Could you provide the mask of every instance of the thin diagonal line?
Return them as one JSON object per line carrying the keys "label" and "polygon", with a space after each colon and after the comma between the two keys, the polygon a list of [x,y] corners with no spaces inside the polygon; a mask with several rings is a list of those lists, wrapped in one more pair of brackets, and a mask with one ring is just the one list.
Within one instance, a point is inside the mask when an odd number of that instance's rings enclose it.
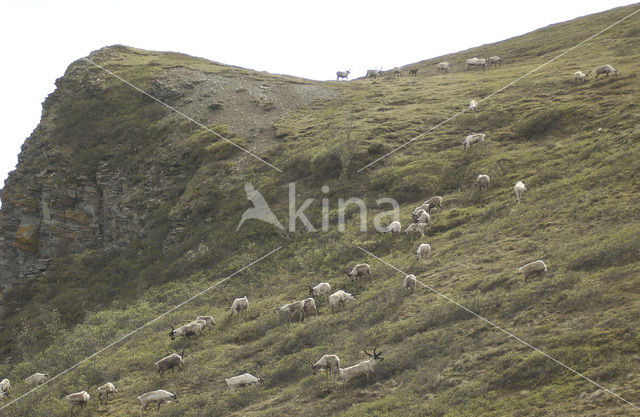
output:
{"label": "thin diagonal line", "polygon": [[282,173],[283,171],[246,149],[240,146],[194,119],[145,91],[126,80],[87,58],[81,58],[112,76],[129,86],[157,102],[190,121],[221,139],[226,141],[235,147],[257,159],[272,168]]}
{"label": "thin diagonal line", "polygon": [[[510,337],[539,353],[561,366],[610,394],[629,405],[640,411],[640,406],[637,405],[627,400],[581,373],[577,371],[553,357],[508,331],[499,326],[444,294],[430,286],[416,279],[416,281],[424,287],[446,300],[452,303],[493,327],[504,333]],[[380,258],[374,254],[359,246],[357,246],[360,250],[406,276],[408,274],[391,264]]]}
{"label": "thin diagonal line", "polygon": [[148,322],[130,332],[103,348],[49,379],[40,385],[23,394],[0,408],[2,410],[44,386],[52,381],[76,368],[82,364],[88,361],[122,341],[132,336],[141,330],[176,310],[214,288],[230,279],[234,276],[273,254],[282,248],[280,245],[279,247],[266,254],[235,272],[203,290],[190,298],[177,305]]}
{"label": "thin diagonal line", "polygon": [[[640,11],[640,8],[630,14],[600,31],[544,63],[504,86],[478,101],[480,103],[499,93],[549,64],[554,61],[593,39],[608,30],[631,17]],[[469,110],[468,107],[445,120],[441,122],[403,144],[394,149],[358,170],[357,174],[367,168],[399,150],[400,150],[417,140],[423,137],[427,134],[432,131]]]}

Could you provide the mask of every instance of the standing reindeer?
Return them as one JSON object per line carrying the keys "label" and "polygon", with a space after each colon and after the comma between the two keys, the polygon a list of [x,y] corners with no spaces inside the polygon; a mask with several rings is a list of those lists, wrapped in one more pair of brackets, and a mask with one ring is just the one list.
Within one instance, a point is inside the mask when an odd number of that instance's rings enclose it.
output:
{"label": "standing reindeer", "polygon": [[363,351],[371,358],[369,359],[347,368],[339,368],[339,377],[343,382],[343,393],[347,382],[353,379],[364,375],[366,379],[366,384],[369,385],[369,378],[373,373],[378,361],[384,360],[381,352],[377,352],[377,347],[375,347],[372,355],[365,350]]}
{"label": "standing reindeer", "polygon": [[350,69],[346,71],[338,71],[336,72],[337,78],[336,80],[340,80],[343,79],[348,80],[348,77],[350,73]]}

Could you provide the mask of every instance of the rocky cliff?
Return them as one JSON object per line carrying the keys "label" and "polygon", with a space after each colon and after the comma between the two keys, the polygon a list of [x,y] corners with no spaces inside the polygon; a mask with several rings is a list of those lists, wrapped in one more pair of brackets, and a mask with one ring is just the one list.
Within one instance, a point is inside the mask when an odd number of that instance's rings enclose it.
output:
{"label": "rocky cliff", "polygon": [[[86,61],[80,60],[72,64],[56,84],[57,88],[44,102],[41,122],[23,145],[16,170],[11,173],[1,194],[0,227],[0,287],[6,287],[23,279],[44,272],[52,258],[88,249],[106,250],[123,249],[131,240],[146,236],[148,214],[161,204],[178,201],[205,154],[220,159],[230,156],[219,150],[207,151],[202,147],[219,140],[213,136],[202,143],[201,138],[189,140],[190,135],[206,133],[201,128]],[[253,150],[262,149],[275,138],[273,123],[292,110],[335,94],[330,88],[311,81],[244,70],[178,54],[146,52],[122,46],[103,48],[91,54],[89,59],[121,76],[165,103]],[[234,151],[230,169],[243,171],[248,156]],[[174,227],[181,222],[173,218]]]}

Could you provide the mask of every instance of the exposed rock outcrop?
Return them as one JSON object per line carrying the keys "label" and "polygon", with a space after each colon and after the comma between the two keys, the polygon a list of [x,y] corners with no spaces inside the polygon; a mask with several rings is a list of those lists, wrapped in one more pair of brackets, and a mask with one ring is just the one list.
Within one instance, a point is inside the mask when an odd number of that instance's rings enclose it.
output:
{"label": "exposed rock outcrop", "polygon": [[[0,193],[0,288],[45,271],[52,258],[89,249],[102,250],[124,249],[132,239],[142,238],[148,233],[146,219],[159,203],[177,200],[198,168],[194,163],[202,152],[184,139],[200,128],[82,59],[70,65],[64,76],[56,81],[56,90],[44,101],[41,122],[23,145],[16,170],[11,173]],[[234,68],[178,54],[148,52],[122,46],[113,46],[93,52],[89,58],[138,84],[156,97],[206,125],[224,125],[235,136],[244,138],[252,151],[262,149],[275,139],[274,122],[289,112],[314,100],[332,97],[336,93],[320,83]],[[171,228],[165,246],[179,240],[181,219],[170,219]],[[233,157],[239,159],[233,168],[239,170],[250,163],[242,152],[234,152]],[[172,64],[165,67],[158,63],[167,58]],[[176,56],[183,64],[174,66]]]}

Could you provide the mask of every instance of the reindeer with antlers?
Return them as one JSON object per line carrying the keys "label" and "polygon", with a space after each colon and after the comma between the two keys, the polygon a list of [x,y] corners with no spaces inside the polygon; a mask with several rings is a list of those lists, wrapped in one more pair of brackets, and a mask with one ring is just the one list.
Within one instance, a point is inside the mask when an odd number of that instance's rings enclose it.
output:
{"label": "reindeer with antlers", "polygon": [[353,366],[345,368],[339,368],[339,377],[343,382],[343,392],[345,389],[346,383],[355,378],[365,375],[367,386],[369,383],[369,378],[373,373],[378,361],[384,360],[381,352],[377,352],[377,347],[375,347],[372,355],[364,349],[365,354],[371,358]]}
{"label": "reindeer with antlers", "polygon": [[176,353],[172,353],[156,362],[154,363],[160,374],[164,374],[165,371],[170,370],[174,373],[174,368],[177,367],[181,370],[181,366],[184,366],[184,362],[186,343],[180,355]]}
{"label": "reindeer with antlers", "polygon": [[190,322],[176,329],[171,325],[171,331],[169,334],[171,340],[175,340],[176,337],[184,337],[188,338],[192,336],[198,336],[205,327],[207,323],[203,320]]}

